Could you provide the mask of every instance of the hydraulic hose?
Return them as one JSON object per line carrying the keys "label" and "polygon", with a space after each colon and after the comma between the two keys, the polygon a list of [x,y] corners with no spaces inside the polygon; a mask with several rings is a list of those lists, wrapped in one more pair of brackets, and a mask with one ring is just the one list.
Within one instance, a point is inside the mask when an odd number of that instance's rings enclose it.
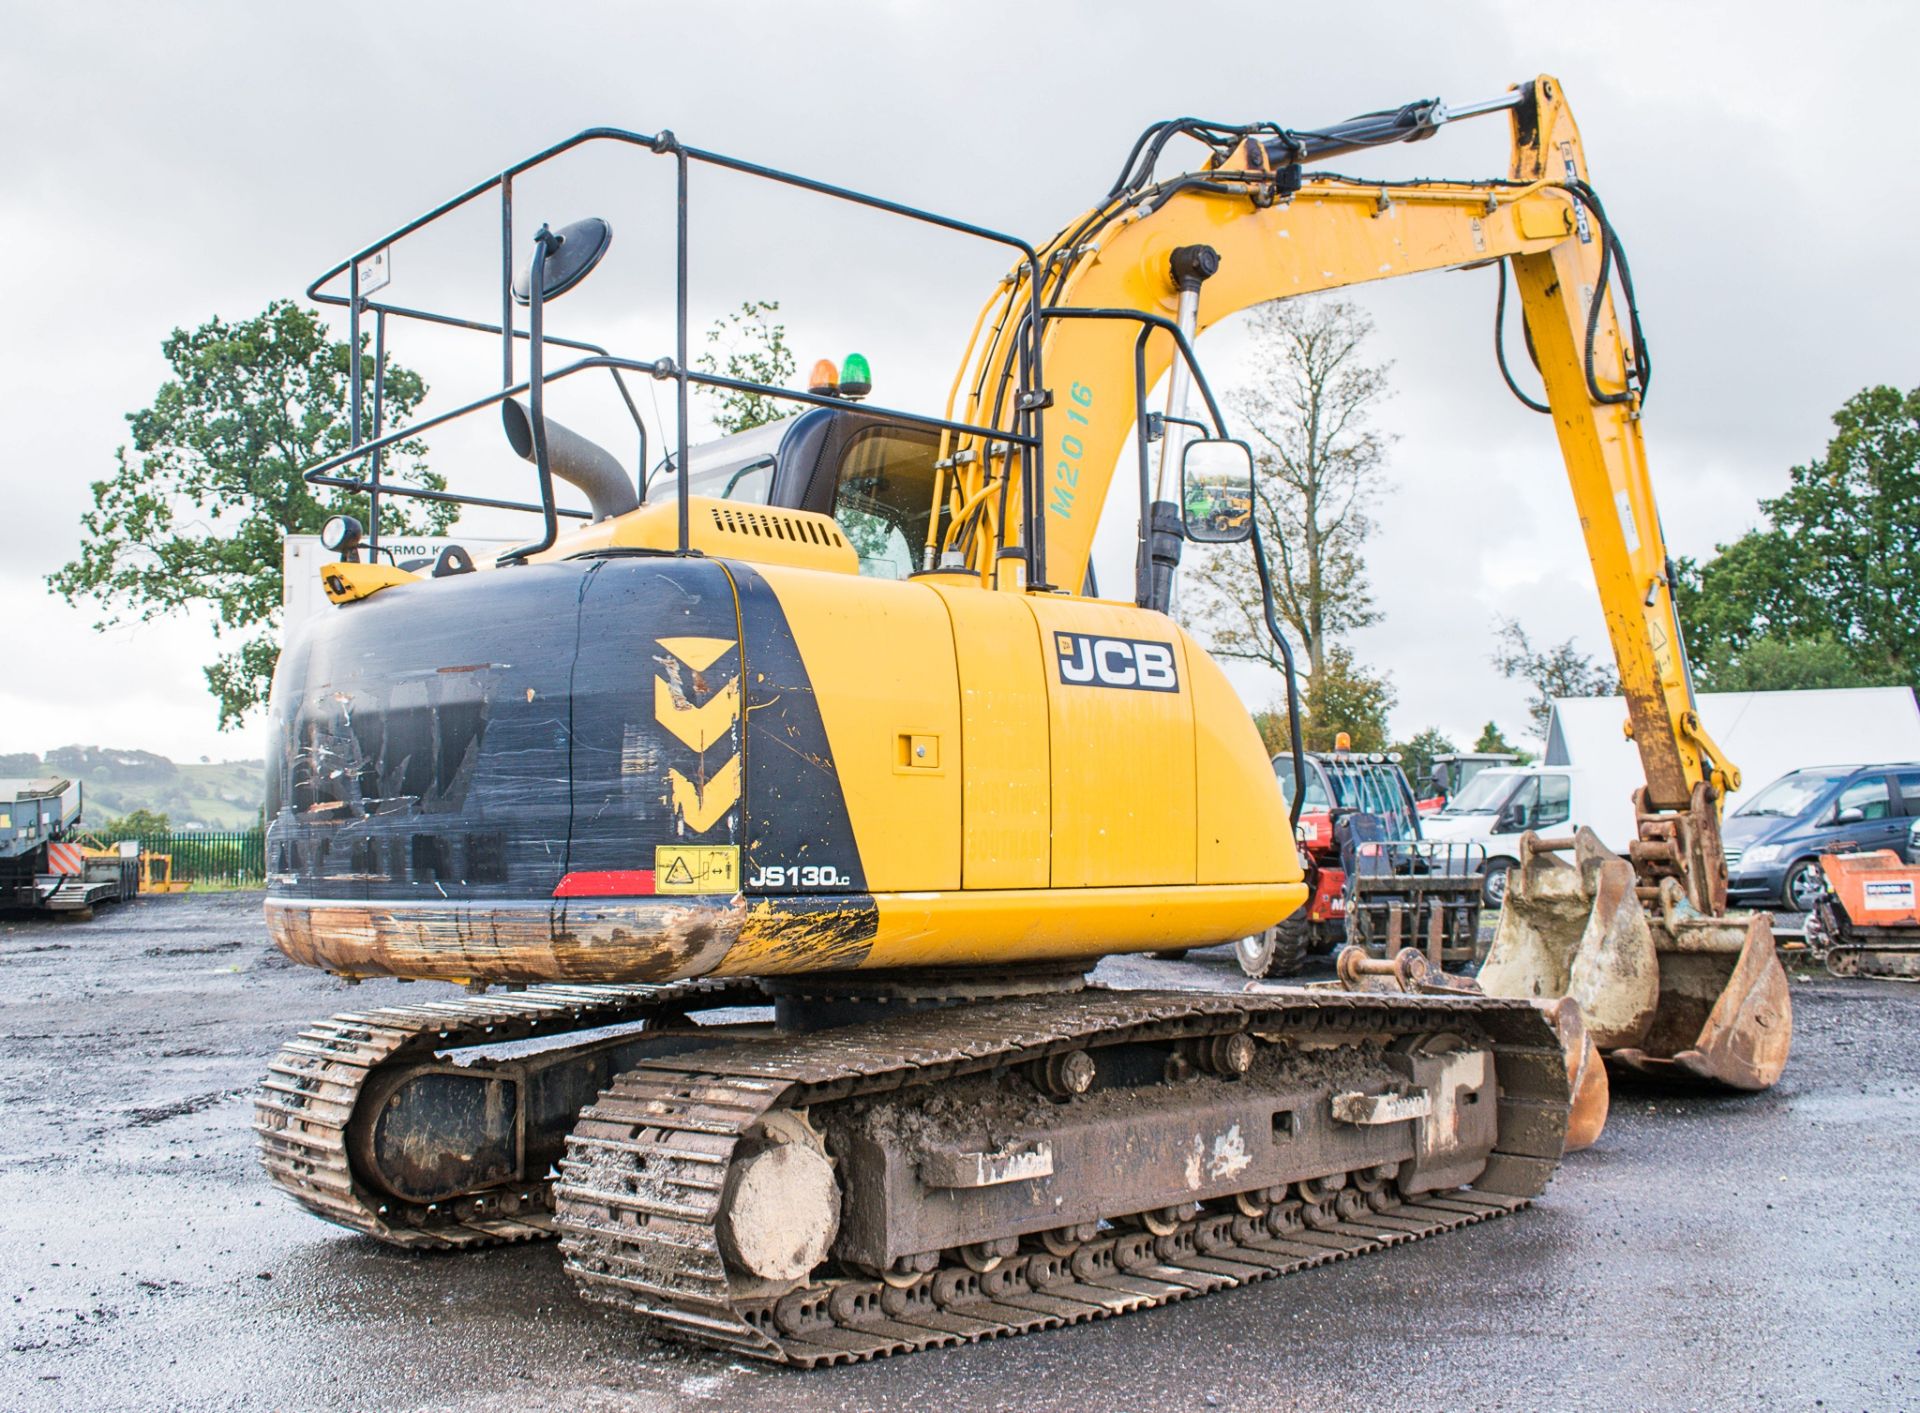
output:
{"label": "hydraulic hose", "polygon": [[1267,560],[1256,516],[1252,524],[1251,546],[1261,591],[1263,614],[1269,631],[1280,651],[1285,665],[1287,705],[1290,747],[1294,776],[1289,812],[1290,828],[1296,830],[1303,805],[1306,786],[1295,660],[1291,646],[1278,622]]}

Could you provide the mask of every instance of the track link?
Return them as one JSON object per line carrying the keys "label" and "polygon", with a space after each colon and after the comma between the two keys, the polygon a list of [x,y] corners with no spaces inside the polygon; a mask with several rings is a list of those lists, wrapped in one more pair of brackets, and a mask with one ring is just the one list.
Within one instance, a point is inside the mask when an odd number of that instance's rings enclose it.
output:
{"label": "track link", "polygon": [[545,1180],[512,1185],[450,1203],[423,1206],[401,1203],[363,1187],[353,1173],[348,1146],[348,1129],[361,1094],[377,1073],[450,1049],[551,1036],[636,1022],[663,1011],[765,1003],[764,995],[751,983],[692,981],[665,985],[542,985],[515,992],[346,1013],[311,1024],[281,1048],[256,1096],[254,1124],[264,1166],[275,1185],[317,1216],[394,1245],[415,1249],[449,1250],[554,1237],[549,1186]]}
{"label": "track link", "polygon": [[[640,1315],[655,1331],[736,1354],[806,1367],[849,1362],[1102,1318],[1281,1275],[1500,1216],[1526,1205],[1549,1181],[1562,1149],[1569,1101],[1564,1057],[1545,1020],[1526,1002],[1305,992],[1257,995],[1091,991],[1079,995],[975,1004],[880,1023],[644,1063],[620,1076],[576,1124],[553,1196],[566,1262],[584,1297]],[[1400,1202],[1389,1186],[1314,1227],[1208,1208],[1166,1233],[1111,1231],[1064,1257],[1030,1245],[983,1275],[950,1253],[939,1267],[906,1284],[854,1278],[817,1279],[778,1299],[736,1299],[719,1247],[716,1227],[734,1148],[770,1109],[814,1105],[951,1079],[1096,1043],[1187,1038],[1241,1029],[1307,1039],[1385,1028],[1426,1031],[1457,1024],[1473,1025],[1493,1042],[1500,1090],[1500,1136],[1490,1163],[1472,1188]]]}

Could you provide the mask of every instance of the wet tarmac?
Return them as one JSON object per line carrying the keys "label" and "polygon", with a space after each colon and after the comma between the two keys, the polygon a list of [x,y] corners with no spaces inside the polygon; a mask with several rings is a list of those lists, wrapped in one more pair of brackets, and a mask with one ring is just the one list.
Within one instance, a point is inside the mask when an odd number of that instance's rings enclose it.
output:
{"label": "wet tarmac", "polygon": [[[658,1345],[573,1297],[552,1245],[409,1258],[317,1222],[271,1191],[254,1166],[248,1096],[277,1042],[309,1018],[437,991],[385,982],[353,988],[291,966],[264,947],[255,894],[149,898],[86,923],[0,920],[0,1181],[0,1407],[135,1409],[1155,1409],[1908,1408],[1920,1403],[1920,985],[1820,979],[1794,983],[1796,1051],[1783,1083],[1767,1095],[1734,1098],[1621,1093],[1601,1144],[1569,1159],[1536,1209],[1452,1235],[1198,1301],[1052,1333],[814,1373],[785,1372]],[[1241,978],[1226,951],[1107,963],[1100,975],[1114,983],[1236,988]]]}

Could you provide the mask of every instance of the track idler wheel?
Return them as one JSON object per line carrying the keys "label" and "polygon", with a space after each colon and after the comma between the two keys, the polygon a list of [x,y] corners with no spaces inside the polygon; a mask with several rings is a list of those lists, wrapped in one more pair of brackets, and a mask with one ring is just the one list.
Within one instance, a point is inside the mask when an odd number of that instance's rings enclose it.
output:
{"label": "track idler wheel", "polygon": [[1056,1258],[1068,1259],[1085,1244],[1097,1237],[1098,1227],[1096,1223],[1089,1222],[1045,1231],[1039,1234],[1039,1241],[1045,1251]]}
{"label": "track idler wheel", "polygon": [[1193,1219],[1199,1212],[1199,1203],[1184,1203],[1154,1210],[1138,1214],[1135,1219],[1145,1230],[1157,1237],[1170,1235],[1179,1229],[1182,1224]]}
{"label": "track idler wheel", "polygon": [[1096,1065],[1086,1050],[1074,1050],[1047,1057],[1032,1067],[1032,1077],[1037,1087],[1051,1097],[1064,1100],[1084,1095],[1091,1091],[1097,1079]]}
{"label": "track idler wheel", "polygon": [[959,1254],[963,1263],[975,1273],[984,1274],[994,1271],[1008,1258],[1014,1255],[1018,1248],[1018,1238],[1005,1237],[998,1239],[967,1244],[959,1248]]}
{"label": "track idler wheel", "polygon": [[717,1241],[728,1266],[740,1276],[766,1290],[795,1287],[825,1260],[839,1230],[841,1195],[832,1160],[802,1112],[778,1109],[762,1118],[746,1156],[735,1159],[728,1168],[717,1224]]}

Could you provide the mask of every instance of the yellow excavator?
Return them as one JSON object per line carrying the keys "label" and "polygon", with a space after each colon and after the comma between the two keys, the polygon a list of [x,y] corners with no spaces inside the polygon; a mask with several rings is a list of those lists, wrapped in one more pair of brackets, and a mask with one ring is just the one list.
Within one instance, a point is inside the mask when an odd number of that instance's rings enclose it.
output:
{"label": "yellow excavator", "polygon": [[[1689,1005],[1729,969],[1716,807],[1728,770],[1694,717],[1638,424],[1648,367],[1622,259],[1557,82],[1545,76],[1463,109],[1428,100],[1316,130],[1178,119],[1148,128],[1105,197],[1046,245],[646,134],[594,128],[478,184],[330,269],[308,291],[382,346],[389,321],[425,320],[498,340],[500,388],[420,424],[384,428],[377,359],[369,428],[354,368],[353,444],[307,479],[368,497],[369,516],[328,525],[327,612],[287,642],[272,689],[267,924],[287,956],[342,976],[460,982],[471,995],[335,1015],[286,1042],[258,1096],[255,1126],[272,1180],[316,1214],[399,1247],[445,1250],[558,1235],[578,1289],[676,1337],[798,1366],[835,1363],[1114,1315],[1343,1258],[1512,1212],[1545,1188],[1567,1143],[1571,1089],[1565,992],[1604,1017],[1623,986],[1654,987],[1648,1024],[1606,1033],[1630,1063],[1767,1083],[1787,1051],[1786,990],[1758,923],[1700,1027],[1669,995],[1683,973]],[[1540,899],[1527,940],[1503,929],[1480,996],[1397,972],[1398,986],[1228,994],[1103,989],[1085,975],[1100,956],[1208,944],[1260,930],[1304,901],[1293,823],[1248,713],[1215,663],[1166,613],[1183,543],[1252,544],[1252,455],[1232,437],[1192,349],[1206,327],[1251,304],[1421,271],[1510,265],[1581,512],[1649,777],[1632,860],[1536,840],[1516,896]],[[1014,264],[980,314],[941,416],[877,408],[865,359],[818,367],[805,392],[698,372],[688,357],[690,175],[716,167],[1005,247]],[[607,256],[611,227],[592,217],[515,242],[515,180],[586,145],[669,163],[678,213],[674,353],[648,361],[546,332],[544,311]],[[384,287],[394,244],[456,213],[499,221],[499,321],[397,303]],[[506,502],[382,480],[380,453],[451,418],[497,407],[539,497]],[[1324,171],[1332,159],[1499,112],[1513,125],[1513,168],[1498,181],[1358,181]],[[550,383],[606,377],[648,448],[629,377],[673,383],[678,441],[648,480],[545,414]],[[398,493],[530,511],[541,533],[481,567],[460,547],[405,565],[379,544],[379,500]],[[1131,600],[1096,595],[1089,550],[1116,465],[1137,476],[1142,509]],[[700,387],[787,399],[798,414],[702,447],[688,444],[688,397]],[[1194,169],[1162,176],[1175,142],[1204,151]]]}

